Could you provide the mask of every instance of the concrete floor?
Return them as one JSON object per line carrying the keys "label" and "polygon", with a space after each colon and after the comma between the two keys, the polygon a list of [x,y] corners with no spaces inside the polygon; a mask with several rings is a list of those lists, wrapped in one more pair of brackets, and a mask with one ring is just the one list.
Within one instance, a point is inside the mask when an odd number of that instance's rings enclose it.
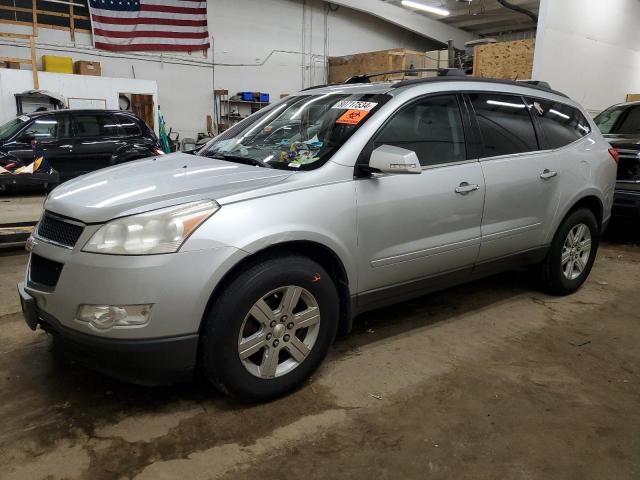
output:
{"label": "concrete floor", "polygon": [[23,323],[14,291],[27,259],[21,251],[0,253],[0,479],[215,479],[329,478],[424,479],[640,479],[640,328],[640,231],[635,226],[614,226],[602,248],[588,283],[575,295],[558,299],[539,293],[525,270],[509,273],[364,315],[357,320],[354,333],[338,341],[330,357],[309,384],[290,396],[268,404],[252,406],[234,404],[200,383],[157,389],[129,386],[53,357],[46,334],[30,332]]}
{"label": "concrete floor", "polygon": [[43,193],[25,193],[12,195],[0,194],[0,226],[4,224],[10,224],[28,222],[34,222],[38,221],[42,213],[42,207],[45,197]]}

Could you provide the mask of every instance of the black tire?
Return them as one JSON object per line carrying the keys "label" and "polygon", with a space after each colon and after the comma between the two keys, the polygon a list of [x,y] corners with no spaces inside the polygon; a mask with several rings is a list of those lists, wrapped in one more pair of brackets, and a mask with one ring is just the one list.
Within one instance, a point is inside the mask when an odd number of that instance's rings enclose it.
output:
{"label": "black tire", "polygon": [[[563,220],[556,233],[551,244],[547,257],[541,266],[543,289],[549,293],[556,295],[565,295],[573,293],[580,288],[587,278],[592,268],[598,250],[600,235],[600,230],[595,216],[591,210],[585,208],[581,208],[572,212]],[[583,271],[575,279],[570,279],[564,274],[561,259],[564,245],[570,231],[580,224],[587,225],[591,238],[591,250]]]}
{"label": "black tire", "polygon": [[[278,255],[264,259],[259,263],[237,274],[214,300],[213,306],[207,316],[201,334],[200,357],[200,367],[206,379],[223,392],[239,400],[247,402],[265,401],[285,394],[296,388],[312,375],[326,356],[335,338],[339,319],[339,300],[335,285],[328,273],[317,263],[305,257],[297,255]],[[240,330],[249,311],[259,299],[275,289],[289,285],[299,286],[308,291],[315,299],[320,312],[320,321],[315,342],[307,356],[291,371],[275,378],[261,378],[249,372],[240,359],[238,345]]]}

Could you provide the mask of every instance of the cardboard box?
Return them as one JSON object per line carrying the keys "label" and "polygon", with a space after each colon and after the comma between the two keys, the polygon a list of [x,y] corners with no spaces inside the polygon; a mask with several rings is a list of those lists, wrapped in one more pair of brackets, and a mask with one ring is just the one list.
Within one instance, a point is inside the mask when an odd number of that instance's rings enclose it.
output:
{"label": "cardboard box", "polygon": [[82,61],[75,61],[75,73],[82,75],[101,76],[101,66],[100,62]]}
{"label": "cardboard box", "polygon": [[66,73],[73,74],[73,62],[71,57],[48,55],[43,55],[42,57],[43,71],[48,72],[62,73]]}

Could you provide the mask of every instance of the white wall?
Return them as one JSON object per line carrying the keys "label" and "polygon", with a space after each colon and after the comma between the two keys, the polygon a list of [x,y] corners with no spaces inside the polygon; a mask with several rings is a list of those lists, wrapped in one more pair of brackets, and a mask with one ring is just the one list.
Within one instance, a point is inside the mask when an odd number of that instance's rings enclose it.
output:
{"label": "white wall", "polygon": [[627,93],[640,93],[640,0],[542,0],[540,11],[533,71],[533,78],[548,81],[553,88],[563,91],[591,112],[598,112],[615,103],[623,102]]}
{"label": "white wall", "polygon": [[[325,82],[324,55],[333,56],[369,51],[402,47],[424,51],[440,47],[429,40],[370,15],[343,7],[327,15],[327,49],[325,53],[325,2],[318,0],[307,0],[304,12],[305,21],[303,26],[303,0],[214,0],[208,2],[209,33],[215,38],[215,88],[228,88],[232,94],[244,90],[268,92],[272,99],[278,99],[281,93],[293,93],[305,87]],[[75,60],[92,60],[101,62],[103,76],[125,78],[147,79],[156,80],[158,87],[158,101],[168,126],[180,132],[182,138],[206,131],[206,115],[213,112],[213,87],[211,50],[206,58],[200,52],[189,55],[119,54],[93,50],[90,35],[76,33],[76,45],[70,44],[68,32],[41,28],[38,40],[38,58],[44,54],[69,55]],[[28,57],[28,49],[10,46],[10,41],[0,39],[0,56]],[[273,50],[283,50],[294,53],[275,52],[261,65]],[[247,66],[233,66],[224,64],[247,64]],[[26,29],[12,28],[17,32]]]}
{"label": "white wall", "polygon": [[[55,92],[63,96],[67,101],[69,97],[79,98],[100,99],[106,100],[106,109],[119,109],[118,101],[120,93],[153,94],[154,104],[157,104],[157,86],[155,81],[149,80],[111,78],[40,72],[39,77],[40,89]],[[32,72],[28,70],[22,70],[0,69],[0,124],[15,116],[16,107],[14,94],[33,88]]]}

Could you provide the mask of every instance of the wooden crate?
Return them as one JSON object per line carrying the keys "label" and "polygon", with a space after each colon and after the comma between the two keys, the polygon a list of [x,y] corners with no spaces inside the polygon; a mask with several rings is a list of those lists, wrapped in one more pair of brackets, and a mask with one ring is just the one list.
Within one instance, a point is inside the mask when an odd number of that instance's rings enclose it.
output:
{"label": "wooden crate", "polygon": [[[446,67],[448,63],[448,51],[421,52],[401,48],[397,49],[369,52],[329,58],[329,83],[341,83],[351,77],[358,75],[416,68],[439,68]],[[419,73],[415,75],[396,74],[374,77],[371,81],[386,81],[429,76],[435,76],[435,74]]]}
{"label": "wooden crate", "polygon": [[531,79],[532,74],[535,39],[520,40],[483,45],[478,46],[474,48],[474,54],[473,75],[479,77],[486,77],[502,79],[519,80],[524,80]]}
{"label": "wooden crate", "polygon": [[94,76],[101,76],[101,66],[100,62],[82,61],[76,61],[74,65],[75,71],[76,74]]}

